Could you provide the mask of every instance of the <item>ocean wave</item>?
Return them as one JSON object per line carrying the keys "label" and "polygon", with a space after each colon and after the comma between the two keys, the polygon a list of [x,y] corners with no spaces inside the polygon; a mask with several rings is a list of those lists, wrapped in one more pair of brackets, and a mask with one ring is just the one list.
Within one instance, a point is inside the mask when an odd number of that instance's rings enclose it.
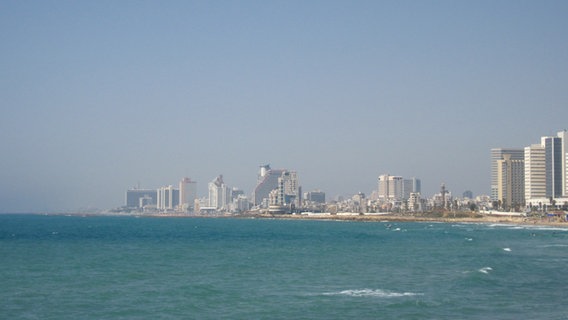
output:
{"label": "ocean wave", "polygon": [[323,293],[323,295],[332,296],[340,296],[363,297],[370,297],[391,298],[404,297],[415,296],[419,296],[423,295],[422,293],[404,292],[396,292],[387,290],[375,289],[357,289],[353,290],[344,290],[336,292],[329,292]]}
{"label": "ocean wave", "polygon": [[542,245],[538,247],[544,248],[559,247],[568,247],[568,244],[551,244],[547,245]]}
{"label": "ocean wave", "polygon": [[494,270],[490,267],[484,267],[478,270],[478,271],[482,273],[488,274],[490,270],[491,271]]}
{"label": "ocean wave", "polygon": [[568,231],[568,228],[564,227],[560,227],[541,225],[535,225],[523,224],[519,225],[509,224],[488,224],[487,226],[490,228],[503,228],[513,230],[532,230],[553,231],[564,231],[564,232]]}

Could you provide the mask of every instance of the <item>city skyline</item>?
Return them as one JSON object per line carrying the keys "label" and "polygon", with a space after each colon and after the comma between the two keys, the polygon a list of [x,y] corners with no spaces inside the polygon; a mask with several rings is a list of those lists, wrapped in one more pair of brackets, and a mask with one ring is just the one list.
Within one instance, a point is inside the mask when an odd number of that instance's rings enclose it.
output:
{"label": "city skyline", "polygon": [[206,195],[208,181],[222,173],[228,184],[249,192],[255,187],[256,168],[264,163],[297,171],[304,191],[322,189],[328,198],[376,190],[378,176],[385,173],[421,178],[424,196],[435,194],[443,183],[458,196],[468,189],[476,195],[491,193],[489,150],[499,147],[523,148],[535,138],[567,128],[568,84],[567,1],[446,2],[330,1],[151,2],[132,3],[108,1],[63,3],[54,1],[2,2],[0,8],[2,116],[0,120],[0,212],[68,211],[83,208],[113,208],[124,204],[124,189],[140,184],[143,189],[178,183],[181,177],[191,177],[197,183],[197,194]]}

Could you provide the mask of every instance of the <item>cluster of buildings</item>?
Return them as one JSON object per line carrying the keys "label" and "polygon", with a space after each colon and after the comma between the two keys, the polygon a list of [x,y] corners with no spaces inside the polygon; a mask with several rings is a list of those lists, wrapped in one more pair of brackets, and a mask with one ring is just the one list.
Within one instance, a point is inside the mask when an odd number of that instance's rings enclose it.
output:
{"label": "cluster of buildings", "polygon": [[[396,175],[383,174],[378,177],[377,189],[373,191],[369,197],[360,192],[347,199],[339,198],[330,201],[326,200],[326,193],[318,189],[303,194],[296,171],[285,169],[274,169],[267,165],[262,165],[259,169],[256,185],[249,197],[240,189],[228,186],[220,174],[208,183],[207,196],[198,199],[196,192],[196,182],[188,178],[181,179],[177,188],[172,185],[161,187],[157,189],[145,189],[135,188],[126,191],[126,204],[122,211],[153,213],[177,213],[181,214],[198,213],[220,213],[264,212],[279,214],[307,212],[322,213],[359,213],[404,212],[420,212],[438,209],[446,209],[455,210],[491,207],[489,196],[480,196],[474,200],[471,191],[466,191],[461,198],[454,198],[442,183],[440,192],[428,199],[421,196],[421,180],[416,178],[407,179]],[[513,149],[500,149],[499,162],[496,163],[501,173],[496,174],[497,179],[504,179],[502,173],[517,172],[518,152]],[[516,178],[511,180],[515,187],[518,182]],[[500,194],[511,190],[496,190]],[[509,165],[505,171],[505,165]]]}
{"label": "cluster of buildings", "polygon": [[494,208],[509,211],[519,211],[523,210],[530,211],[545,211],[549,208],[568,210],[568,134],[566,130],[559,132],[554,136],[542,136],[539,143],[530,145],[523,148],[497,148],[491,149],[491,198]]}
{"label": "cluster of buildings", "polygon": [[134,188],[126,191],[125,209],[130,210],[149,212],[193,212],[197,193],[196,182],[186,177],[179,182],[179,186],[177,189],[172,185],[165,186],[155,189],[146,189]]}
{"label": "cluster of buildings", "polygon": [[[266,210],[273,213],[289,213],[294,212],[302,206],[302,195],[296,171],[284,169],[273,169],[268,164],[260,167],[257,184],[250,200],[241,189],[229,187],[224,181],[221,174],[208,183],[208,196],[204,198],[198,198],[196,192],[196,182],[188,178],[181,179],[178,189],[172,185],[161,187],[157,189],[146,189],[134,188],[126,191],[126,204],[122,209],[126,211],[172,213],[202,213],[225,212],[239,213],[251,210]],[[325,203],[325,193],[318,190],[307,193],[308,201],[315,203]]]}

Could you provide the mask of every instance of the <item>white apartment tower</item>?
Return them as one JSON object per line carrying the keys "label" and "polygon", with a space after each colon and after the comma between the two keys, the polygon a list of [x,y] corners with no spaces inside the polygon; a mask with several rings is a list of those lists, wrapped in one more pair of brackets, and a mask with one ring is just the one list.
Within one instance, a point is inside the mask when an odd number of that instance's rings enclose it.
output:
{"label": "white apartment tower", "polygon": [[534,144],[525,148],[525,201],[529,203],[531,199],[542,199],[546,198],[546,173],[545,148],[540,144]]}
{"label": "white apartment tower", "polygon": [[165,211],[172,210],[179,204],[179,190],[176,189],[171,185],[162,187],[157,190],[157,209]]}
{"label": "white apartment tower", "polygon": [[228,205],[231,201],[231,189],[224,183],[222,174],[220,175],[208,184],[208,189],[209,193],[208,204],[209,207],[214,208],[218,210],[223,210],[228,209]]}
{"label": "white apartment tower", "polygon": [[549,203],[550,199],[556,199],[565,201],[568,196],[568,134],[566,130],[558,132],[556,136],[551,136],[541,137],[541,143],[529,146],[525,148],[525,202],[532,205]]}

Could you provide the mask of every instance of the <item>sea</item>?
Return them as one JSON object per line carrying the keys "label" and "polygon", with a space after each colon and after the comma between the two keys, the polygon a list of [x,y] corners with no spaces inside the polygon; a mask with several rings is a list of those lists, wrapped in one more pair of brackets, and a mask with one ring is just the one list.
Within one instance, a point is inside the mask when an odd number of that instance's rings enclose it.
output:
{"label": "sea", "polygon": [[568,229],[550,227],[489,224],[414,223],[223,218],[179,218],[2,214],[0,218],[0,319],[568,319]]}

